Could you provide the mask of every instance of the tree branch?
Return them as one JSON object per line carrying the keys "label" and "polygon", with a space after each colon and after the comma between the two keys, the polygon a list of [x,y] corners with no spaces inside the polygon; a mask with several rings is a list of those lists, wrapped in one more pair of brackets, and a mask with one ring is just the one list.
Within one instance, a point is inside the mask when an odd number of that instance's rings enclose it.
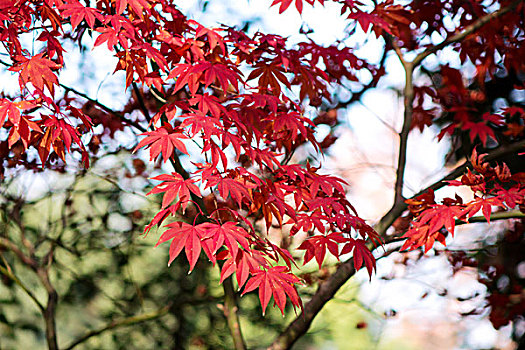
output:
{"label": "tree branch", "polygon": [[27,256],[13,243],[9,240],[3,237],[0,237],[0,247],[2,247],[10,250],[19,258],[21,262],[30,267],[31,269],[36,270],[37,266],[37,264],[34,260]]}
{"label": "tree branch", "polygon": [[[307,332],[314,319],[328,301],[332,300],[336,293],[346,282],[350,278],[357,272],[354,267],[353,257],[345,262],[339,265],[335,273],[330,276],[329,279],[319,285],[318,289],[307,304],[304,307],[303,313],[296,318],[276,339],[267,350],[279,350],[290,349],[295,342],[303,335]],[[385,251],[381,258],[399,250],[400,246],[397,246]]]}
{"label": "tree branch", "polygon": [[419,65],[425,58],[434,53],[442,49],[451,44],[461,41],[469,35],[473,33],[487,23],[509,12],[515,8],[519,3],[523,2],[523,0],[517,0],[495,12],[488,14],[480,18],[465,28],[462,32],[456,34],[437,45],[428,48],[416,56],[412,63],[415,66]]}
{"label": "tree branch", "polygon": [[116,320],[99,329],[90,331],[85,334],[66,347],[65,350],[70,350],[74,348],[78,345],[86,341],[90,338],[98,335],[107,331],[117,328],[128,326],[147,321],[156,319],[161,317],[167,314],[172,305],[170,304],[155,311],[125,318],[124,319]]}
{"label": "tree branch", "polygon": [[131,126],[135,127],[137,129],[142,132],[148,131],[142,126],[138,123],[127,118],[122,114],[117,112],[103,104],[97,100],[89,97],[88,95],[68,86],[63,84],[59,85],[67,91],[70,91],[79,96],[91,102],[106,112],[115,116]]}
{"label": "tree branch", "polygon": [[[525,218],[525,213],[520,212],[520,211],[515,210],[513,211],[505,211],[492,213],[489,220],[494,221],[512,219],[520,219]],[[460,224],[476,223],[483,222],[481,223],[485,223],[487,222],[485,217],[483,216],[475,216],[468,219],[468,222],[460,222]]]}
{"label": "tree branch", "polygon": [[338,267],[335,273],[330,276],[328,280],[320,284],[316,292],[305,306],[302,314],[297,316],[295,320],[280,334],[268,349],[273,350],[289,349],[300,337],[306,333],[315,317],[326,303],[333,298],[335,294],[346,281],[356,273],[353,263],[353,259],[350,259]]}
{"label": "tree branch", "polygon": [[0,266],[0,273],[1,273],[10,279],[20,287],[35,303],[42,313],[43,313],[45,309],[43,305],[36,297],[32,291],[26,287],[23,283],[10,269]]}
{"label": "tree branch", "polygon": [[234,345],[235,350],[245,350],[246,348],[245,342],[242,333],[239,321],[238,310],[238,304],[235,292],[234,292],[232,279],[231,276],[223,281],[223,288],[225,293],[224,298],[224,309],[223,311],[226,318],[229,329],[233,339]]}
{"label": "tree branch", "polygon": [[45,324],[45,332],[49,350],[59,350],[58,346],[56,326],[56,308],[58,301],[58,295],[56,291],[49,278],[48,270],[43,267],[39,267],[36,272],[44,287],[48,295],[47,302],[43,313],[42,314],[44,318]]}
{"label": "tree branch", "polygon": [[404,119],[402,129],[399,135],[400,139],[399,142],[398,163],[396,173],[396,180],[394,190],[395,190],[394,199],[394,206],[400,202],[404,202],[404,198],[402,193],[404,181],[404,175],[406,166],[407,154],[407,146],[408,136],[411,129],[413,109],[414,92],[413,79],[413,71],[414,65],[405,61],[399,51],[401,63],[402,61],[405,72],[406,81],[404,91]]}

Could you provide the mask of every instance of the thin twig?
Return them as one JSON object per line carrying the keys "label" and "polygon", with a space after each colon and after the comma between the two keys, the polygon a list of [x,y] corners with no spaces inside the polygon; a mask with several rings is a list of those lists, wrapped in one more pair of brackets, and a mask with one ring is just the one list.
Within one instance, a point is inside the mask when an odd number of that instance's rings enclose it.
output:
{"label": "thin twig", "polygon": [[[0,273],[1,273],[10,279],[20,287],[34,302],[40,310],[43,313],[45,309],[43,305],[37,298],[33,292],[28,288],[25,285],[10,269],[0,266]],[[4,260],[3,257],[2,255],[2,260]]]}
{"label": "thin twig", "polygon": [[91,102],[106,112],[115,116],[131,126],[135,127],[137,129],[142,132],[148,131],[142,126],[138,123],[127,118],[122,114],[115,111],[97,100],[90,97],[86,94],[63,84],[59,85],[67,91],[70,91],[79,96]]}
{"label": "thin twig", "polygon": [[90,331],[85,334],[73,342],[64,349],[66,350],[70,350],[74,348],[78,345],[84,342],[90,338],[110,330],[126,326],[130,326],[139,323],[156,319],[161,317],[167,314],[170,309],[172,305],[170,304],[155,311],[138,315],[133,316],[114,321],[98,329]]}

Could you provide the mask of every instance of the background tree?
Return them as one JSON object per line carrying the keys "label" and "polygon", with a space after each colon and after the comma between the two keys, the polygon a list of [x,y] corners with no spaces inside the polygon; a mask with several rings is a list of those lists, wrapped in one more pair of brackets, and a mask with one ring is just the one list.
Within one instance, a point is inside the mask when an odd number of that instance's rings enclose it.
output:
{"label": "background tree", "polygon": [[[303,335],[322,308],[362,265],[372,275],[376,261],[370,250],[379,244],[384,256],[401,249],[430,251],[437,240],[443,245],[458,225],[480,221],[510,220],[512,228],[506,239],[522,242],[523,226],[514,222],[523,218],[524,193],[522,167],[518,154],[523,148],[524,112],[522,107],[523,1],[477,2],[417,1],[402,4],[349,1],[336,2],[348,23],[346,39],[327,47],[315,44],[303,29],[306,40],[291,46],[279,35],[246,32],[232,27],[209,28],[184,16],[171,1],[102,1],[96,2],[60,1],[1,2],[2,20],[0,27],[6,58],[3,64],[17,76],[19,87],[5,92],[1,101],[2,167],[5,183],[25,170],[83,174],[92,159],[116,152],[147,149],[151,161],[159,165],[150,174],[138,158],[129,165],[131,178],[149,175],[156,181],[150,194],[162,194],[161,210],[148,216],[145,233],[162,226],[159,244],[170,241],[169,264],[186,257],[190,272],[198,271],[203,257],[220,266],[224,317],[236,349],[246,348],[239,322],[238,288],[243,295],[257,289],[263,315],[271,298],[283,314],[288,300],[299,314],[276,338],[271,348],[289,348]],[[337,130],[337,111],[359,101],[365,92],[376,87],[386,72],[385,61],[393,51],[405,70],[403,126],[400,131],[392,208],[372,227],[361,218],[347,198],[344,180],[323,173],[317,155],[338,140],[332,131],[320,141],[314,133],[322,124]],[[61,229],[51,234],[37,225],[31,236],[26,231],[22,211],[29,203],[9,192],[6,184],[5,227],[1,242],[5,283],[18,286],[36,303],[45,321],[45,336],[50,349],[58,349],[56,311],[60,295],[56,286],[61,280],[60,249],[82,258],[77,242],[92,252],[97,243],[66,221],[74,210],[67,193],[58,219]],[[116,70],[125,72],[121,93],[131,91],[126,107],[113,109],[74,86],[63,84],[69,51],[104,46],[116,57]],[[409,195],[405,183],[408,136],[415,127],[423,130],[433,125],[442,129],[437,138],[451,138],[451,160],[470,157],[438,181]],[[493,273],[488,260],[484,277],[489,286],[505,273],[511,287],[491,293],[492,319],[496,326],[516,320],[523,305],[523,278],[512,273],[522,259],[516,257]],[[305,250],[304,262],[315,261],[320,268],[326,256],[345,257],[322,281],[303,275],[305,283],[319,285],[303,306],[297,287],[302,282],[296,261],[301,250]],[[185,316],[174,314],[179,304],[148,294],[158,311],[135,316],[133,307],[125,308],[129,316],[118,325],[153,319],[170,313],[179,323],[167,333],[184,333]],[[370,31],[383,43],[381,59],[375,63],[357,55],[347,41]],[[208,289],[209,275],[206,269],[192,275],[192,299],[183,290],[175,291],[186,304],[207,305],[216,298],[201,289]],[[44,290],[45,302],[15,273],[15,261],[33,272]],[[458,52],[461,68],[439,63],[428,68],[428,59],[446,47]],[[433,192],[446,186],[462,186],[470,190],[470,198],[454,197],[436,198]],[[99,212],[103,226],[119,218]],[[274,2],[282,13],[293,3],[286,0]],[[198,306],[208,319],[215,319],[216,311]],[[463,77],[461,67],[475,67],[475,73]],[[122,243],[137,238],[115,236],[120,251]],[[452,255],[451,260],[463,263],[472,257]],[[80,221],[93,225],[89,215],[82,212]],[[299,12],[303,10],[302,0],[293,2]],[[181,347],[184,340],[174,337],[174,343]],[[156,276],[155,284],[171,276]],[[84,282],[94,283],[88,271]],[[6,228],[15,225],[18,235]],[[149,185],[144,179],[138,191]],[[113,322],[100,329],[111,330]]]}

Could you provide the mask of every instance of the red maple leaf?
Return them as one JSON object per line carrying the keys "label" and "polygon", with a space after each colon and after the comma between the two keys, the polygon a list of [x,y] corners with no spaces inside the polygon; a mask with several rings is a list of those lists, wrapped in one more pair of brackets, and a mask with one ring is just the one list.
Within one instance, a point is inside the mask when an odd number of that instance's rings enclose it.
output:
{"label": "red maple leaf", "polygon": [[217,188],[221,197],[226,200],[230,196],[236,202],[239,207],[241,207],[243,201],[251,200],[252,197],[249,191],[249,189],[257,187],[252,183],[245,181],[241,179],[235,179],[227,177],[223,178],[220,176],[216,176],[207,178],[206,188],[218,185]]}
{"label": "red maple leaf", "polygon": [[525,203],[525,188],[516,187],[512,187],[508,189],[503,188],[500,184],[496,184],[495,189],[496,194],[501,200],[505,201],[506,205],[511,208],[515,208],[517,204],[518,205]]}
{"label": "red maple leaf", "polygon": [[199,257],[202,248],[201,239],[205,237],[202,227],[192,225],[182,222],[175,222],[165,226],[170,228],[164,232],[155,246],[157,246],[167,241],[172,240],[170,246],[168,267],[184,248],[187,259],[190,265],[190,272],[193,270]]}
{"label": "red maple leaf", "polygon": [[490,222],[490,218],[492,210],[492,206],[498,206],[503,207],[503,202],[501,198],[495,197],[485,198],[476,196],[474,200],[466,204],[466,208],[464,209],[463,214],[470,218],[476,214],[480,209],[483,215],[489,224]]}
{"label": "red maple leaf", "polygon": [[[287,10],[291,4],[293,0],[274,0],[271,5],[272,6],[276,5],[280,3],[279,12],[280,14]],[[303,8],[303,0],[295,0],[295,4],[296,8],[301,15]],[[307,0],[305,1],[311,5],[313,5],[315,1],[316,0]],[[324,0],[318,0],[322,5],[324,4]]]}
{"label": "red maple leaf", "polygon": [[[200,112],[201,112],[205,115],[209,111],[213,117],[218,118],[221,116],[221,111],[225,113],[226,111],[218,98],[208,93],[203,94],[196,94],[194,98],[189,99],[189,103],[192,105],[198,104],[198,108]],[[210,117],[202,117],[205,119]]]}
{"label": "red maple leaf", "polygon": [[288,268],[284,266],[275,266],[277,267],[272,267],[267,270],[260,270],[254,273],[248,281],[242,294],[243,295],[258,288],[259,288],[259,297],[264,314],[270,299],[273,296],[275,304],[276,304],[284,315],[284,310],[286,302],[286,295],[290,298],[293,306],[302,308],[302,304],[295,287],[296,283],[300,282],[299,278],[289,272]]}
{"label": "red maple leaf", "polygon": [[89,27],[93,29],[96,19],[102,21],[103,17],[97,9],[89,7],[83,6],[80,2],[76,1],[72,1],[60,6],[60,8],[62,17],[66,18],[71,16],[71,25],[74,30],[84,19]]}
{"label": "red maple leaf", "polygon": [[461,217],[463,213],[462,206],[433,205],[432,207],[426,210],[421,213],[418,220],[420,224],[429,224],[429,235],[439,230],[444,227],[454,236],[455,220]]}
{"label": "red maple leaf", "polygon": [[144,10],[149,13],[149,10],[151,6],[147,0],[116,0],[116,10],[117,14],[122,14],[128,5],[132,8],[133,12],[140,17],[143,17],[143,12]]}
{"label": "red maple leaf", "polygon": [[302,243],[297,249],[302,250],[306,250],[303,264],[307,263],[315,257],[316,260],[320,268],[325,257],[327,248],[336,258],[339,258],[339,248],[338,243],[342,243],[348,240],[343,237],[341,233],[331,233],[327,235],[317,235],[309,238]]}
{"label": "red maple leaf", "polygon": [[258,85],[261,92],[265,92],[269,90],[278,97],[281,92],[280,82],[289,88],[291,87],[291,85],[285,75],[284,76],[285,71],[283,67],[277,64],[267,64],[262,62],[257,64],[255,69],[248,76],[247,80],[251,80],[259,77]]}
{"label": "red maple leaf", "polygon": [[175,148],[185,154],[188,154],[187,150],[184,144],[180,139],[187,139],[187,137],[180,132],[169,132],[167,128],[162,127],[153,131],[140,134],[148,136],[140,141],[136,148],[135,147],[134,152],[143,147],[150,148],[150,160],[156,159],[162,151],[163,162],[167,162],[171,157]]}
{"label": "red maple leaf", "polygon": [[366,268],[368,272],[369,276],[371,276],[373,271],[376,267],[376,261],[369,249],[366,245],[366,241],[362,239],[352,239],[350,238],[341,251],[341,255],[350,253],[353,249],[354,268],[355,266],[356,271],[360,269],[363,264]]}
{"label": "red maple leaf", "polygon": [[248,239],[249,235],[244,229],[233,222],[226,222],[223,224],[205,223],[200,226],[206,231],[206,235],[211,241],[211,246],[210,253],[215,254],[219,248],[225,245],[235,259],[239,250],[239,245],[246,250],[250,249]]}
{"label": "red maple leaf", "polygon": [[46,86],[51,94],[54,94],[54,85],[58,85],[58,77],[52,72],[55,70],[61,67],[61,66],[47,58],[45,58],[43,52],[28,59],[26,58],[21,62],[8,69],[12,71],[19,72],[19,79],[20,89],[23,90],[25,85],[30,82],[42,94],[45,86]]}
{"label": "red maple leaf", "polygon": [[166,174],[159,175],[151,179],[162,181],[162,183],[154,187],[147,195],[151,194],[164,193],[162,204],[162,208],[168,207],[177,196],[181,207],[185,210],[190,200],[191,196],[190,192],[201,198],[201,194],[199,188],[194,184],[195,180],[189,179],[185,179],[179,174],[174,172],[170,175]]}
{"label": "red maple leaf", "polygon": [[222,251],[217,254],[217,260],[227,259],[226,260],[221,271],[221,277],[220,282],[222,283],[224,280],[235,272],[239,290],[243,287],[250,275],[259,271],[261,267],[267,269],[269,265],[262,251],[252,249],[250,250],[243,250],[239,250],[236,258],[232,258],[230,253],[227,249]]}
{"label": "red maple leaf", "polygon": [[8,120],[15,126],[19,124],[21,116],[21,109],[27,109],[35,107],[35,105],[28,101],[13,102],[7,99],[0,99],[0,127],[2,127],[7,117]]}
{"label": "red maple leaf", "polygon": [[472,143],[473,143],[477,136],[479,138],[484,146],[487,144],[487,139],[489,136],[493,139],[497,139],[492,128],[488,126],[485,122],[478,122],[476,123],[468,121],[463,124],[461,128],[463,130],[468,130],[470,139]]}

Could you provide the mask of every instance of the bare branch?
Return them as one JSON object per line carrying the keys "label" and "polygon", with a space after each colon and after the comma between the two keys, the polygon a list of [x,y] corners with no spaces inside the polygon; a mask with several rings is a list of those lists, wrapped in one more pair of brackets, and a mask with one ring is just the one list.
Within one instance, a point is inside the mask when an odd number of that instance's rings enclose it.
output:
{"label": "bare branch", "polygon": [[77,90],[71,87],[62,84],[59,85],[67,91],[70,91],[79,96],[91,102],[109,114],[111,114],[120,119],[131,126],[135,127],[137,129],[142,132],[148,131],[142,126],[138,123],[127,118],[122,114],[117,112],[103,104],[97,100],[89,97],[88,95]]}
{"label": "bare branch", "polygon": [[[34,302],[40,310],[43,313],[45,309],[43,305],[36,297],[32,291],[28,288],[25,285],[11,270],[11,269],[0,266],[0,273],[1,273],[10,279],[20,287]],[[2,259],[5,261],[2,255]]]}
{"label": "bare branch", "polygon": [[3,237],[0,237],[0,247],[2,247],[12,251],[20,260],[20,261],[34,270],[37,268],[37,264],[34,260],[27,256],[13,243],[9,240]]}
{"label": "bare branch", "polygon": [[236,295],[234,291],[233,286],[232,278],[229,277],[223,281],[223,288],[225,293],[224,298],[224,309],[223,311],[226,318],[229,329],[233,339],[234,345],[235,350],[245,350],[246,347],[240,326],[238,312],[238,303],[236,299]]}
{"label": "bare branch", "polygon": [[125,318],[124,319],[116,320],[110,323],[99,329],[90,331],[85,334],[65,348],[65,350],[70,350],[82,343],[93,337],[110,330],[126,326],[130,326],[139,323],[156,319],[161,317],[167,314],[172,305],[170,304],[155,311]]}
{"label": "bare branch", "polygon": [[44,310],[42,314],[44,318],[45,324],[45,332],[49,350],[59,350],[58,346],[56,326],[56,308],[58,301],[58,295],[56,291],[49,278],[48,270],[43,267],[39,267],[36,272],[48,295],[47,303]]}
{"label": "bare branch", "polygon": [[412,120],[414,95],[413,76],[413,65],[407,62],[400,56],[401,61],[404,67],[406,79],[404,91],[404,120],[401,132],[399,134],[399,142],[398,163],[396,173],[396,180],[394,190],[395,190],[394,207],[397,203],[405,201],[402,193],[404,181],[404,175],[406,166],[407,154],[407,146],[408,136],[411,128]]}

